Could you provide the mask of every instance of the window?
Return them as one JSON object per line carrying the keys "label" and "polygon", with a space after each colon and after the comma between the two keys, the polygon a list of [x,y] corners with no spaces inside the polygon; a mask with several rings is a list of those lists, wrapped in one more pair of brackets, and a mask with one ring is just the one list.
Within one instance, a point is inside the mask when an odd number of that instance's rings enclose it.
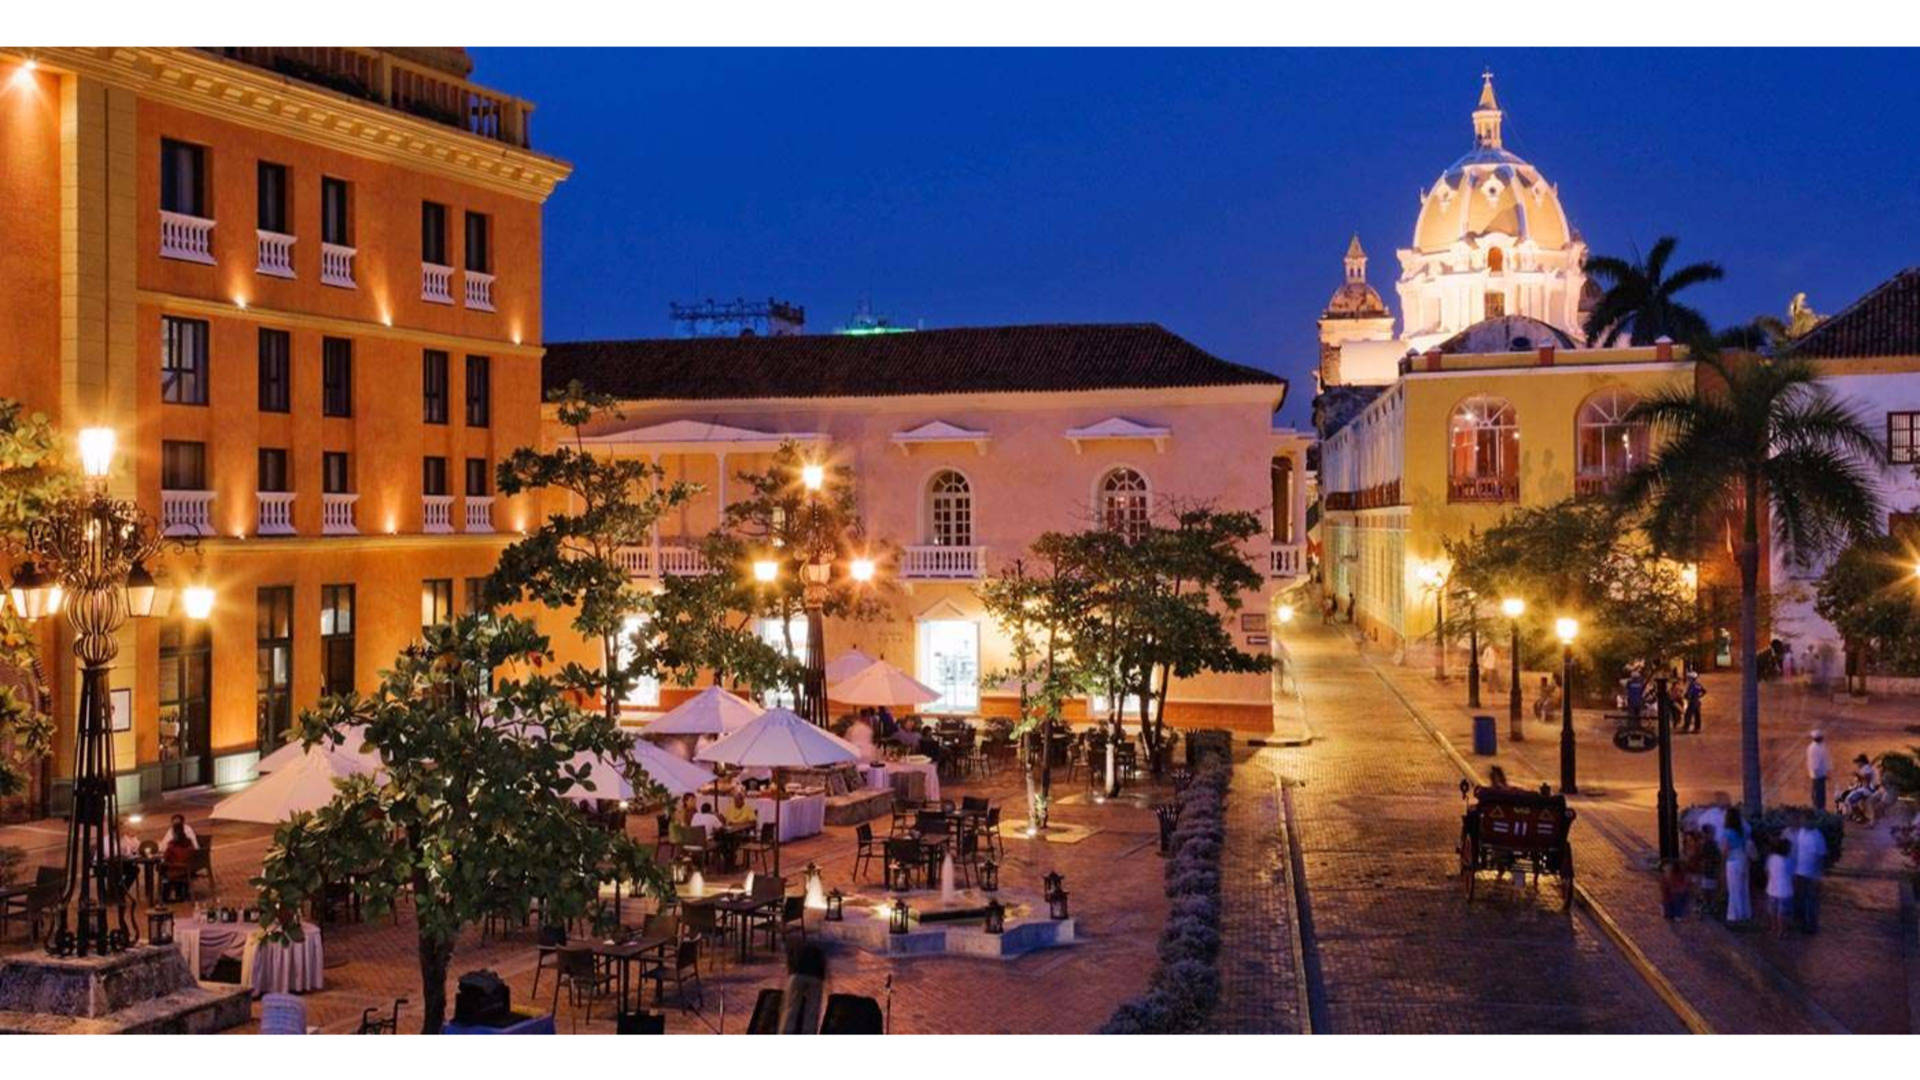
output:
{"label": "window", "polygon": [[1130,468],[1122,467],[1108,472],[1100,484],[1100,510],[1103,527],[1120,533],[1129,541],[1135,541],[1144,536],[1150,522],[1149,488],[1144,477]]}
{"label": "window", "polygon": [[1293,484],[1293,463],[1291,458],[1285,456],[1272,458],[1270,469],[1272,526],[1271,541],[1277,544],[1292,544],[1294,523],[1291,515]]}
{"label": "window", "polygon": [[468,458],[465,463],[465,494],[469,496],[483,497],[489,495],[490,473],[487,460],[483,458]]}
{"label": "window", "polygon": [[1920,463],[1920,412],[1888,412],[1887,417],[1887,435],[1888,461],[1893,464],[1911,464]]}
{"label": "window", "polygon": [[[807,623],[805,616],[794,616],[784,626],[778,618],[763,618],[759,620],[759,632],[762,640],[782,655],[803,662],[806,655]],[[792,687],[774,687],[762,693],[760,702],[767,707],[795,708],[797,699]]]}
{"label": "window", "polygon": [[[645,675],[636,678],[620,701],[623,706],[639,709],[653,709],[659,707],[661,685],[657,676]],[[630,615],[623,619],[619,642],[619,659],[623,666],[633,663],[636,639],[647,625],[648,617],[644,615]]]}
{"label": "window", "polygon": [[160,625],[158,649],[158,713],[159,755],[162,767],[161,787],[168,790],[201,785],[210,780],[211,644],[209,625],[200,620],[170,619]]}
{"label": "window", "polygon": [[261,447],[258,452],[258,472],[256,492],[285,492],[289,490],[289,474],[288,451],[283,448],[271,448]]}
{"label": "window", "polygon": [[323,177],[321,181],[321,240],[325,243],[341,246],[352,247],[352,238],[348,182],[334,177]]}
{"label": "window", "polygon": [[487,215],[468,211],[465,215],[465,238],[464,267],[468,272],[491,273],[490,221]]}
{"label": "window", "polygon": [[422,203],[422,262],[442,266],[450,265],[447,255],[447,208],[442,204],[428,201]]}
{"label": "window", "polygon": [[1513,407],[1503,399],[1477,394],[1460,403],[1450,417],[1449,438],[1449,502],[1503,502],[1517,500],[1518,430]]}
{"label": "window", "polygon": [[447,458],[440,456],[423,457],[423,468],[422,491],[423,495],[443,496],[448,494]]}
{"label": "window", "polygon": [[202,218],[209,217],[206,151],[205,147],[163,138],[161,153],[161,210]]}
{"label": "window", "polygon": [[918,663],[920,680],[941,693],[940,699],[923,706],[928,712],[972,712],[979,707],[979,627],[976,621],[955,619],[931,619],[918,622]]}
{"label": "window", "polygon": [[288,173],[286,166],[262,161],[257,164],[257,229],[282,234],[289,234]]}
{"label": "window", "polygon": [[353,413],[352,375],[353,371],[352,342],[348,339],[330,337],[323,339],[322,355],[323,371],[323,417],[351,417]]}
{"label": "window", "polygon": [[1488,251],[1488,270],[1493,273],[1502,273],[1505,268],[1505,260],[1504,249],[1494,248]]}
{"label": "window", "polygon": [[451,579],[426,579],[422,582],[421,605],[422,628],[446,625],[452,620],[453,587]]}
{"label": "window", "polygon": [[333,584],[321,586],[321,631],[322,694],[343,695],[353,691],[355,683],[355,586],[350,584]]}
{"label": "window", "polygon": [[485,428],[490,425],[491,388],[490,383],[490,357],[469,354],[466,358],[465,377],[466,424],[471,427]]}
{"label": "window", "polygon": [[284,744],[292,720],[291,700],[293,640],[292,604],[293,590],[291,586],[271,586],[258,589],[256,604],[257,642],[257,729],[260,751],[264,754]]}
{"label": "window", "polygon": [[206,491],[205,443],[167,440],[162,443],[162,488],[166,490],[183,491]]}
{"label": "window", "polygon": [[489,578],[484,577],[469,577],[464,580],[464,594],[465,610],[470,614],[491,614],[491,606],[486,597],[486,589]]}
{"label": "window", "polygon": [[208,404],[209,326],[206,321],[163,316],[162,400],[167,403],[197,405]]}
{"label": "window", "polygon": [[325,451],[322,455],[322,492],[329,494],[345,494],[353,491],[350,469],[350,460],[348,452],[334,451]]}
{"label": "window", "polygon": [[442,424],[448,423],[448,357],[446,353],[438,350],[426,350],[423,355],[423,419],[425,423]]}
{"label": "window", "polygon": [[1579,494],[1597,494],[1647,460],[1649,432],[1646,423],[1628,423],[1627,416],[1639,400],[1635,395],[1621,389],[1607,389],[1592,395],[1581,407],[1577,417],[1577,462],[1576,489]]}
{"label": "window", "polygon": [[290,335],[287,331],[263,328],[258,332],[259,389],[259,409],[264,412],[290,412]]}
{"label": "window", "polygon": [[932,545],[964,547],[973,545],[971,490],[969,482],[965,476],[953,470],[941,470],[929,481],[928,538]]}

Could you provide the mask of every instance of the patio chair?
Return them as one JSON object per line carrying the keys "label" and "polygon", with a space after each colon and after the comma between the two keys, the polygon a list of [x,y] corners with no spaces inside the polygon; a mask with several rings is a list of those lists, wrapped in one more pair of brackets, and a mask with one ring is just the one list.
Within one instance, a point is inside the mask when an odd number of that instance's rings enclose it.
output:
{"label": "patio chair", "polygon": [[678,855],[682,859],[705,870],[711,867],[710,858],[714,848],[709,842],[708,828],[701,826],[687,826],[678,828]]}
{"label": "patio chair", "polygon": [[761,825],[756,835],[740,844],[739,848],[743,865],[750,869],[758,862],[760,869],[764,871],[770,867],[772,853],[777,843],[778,836],[775,825],[770,822]]}
{"label": "patio chair", "polygon": [[870,997],[837,993],[829,996],[824,1011],[819,1033],[825,1035],[878,1035],[884,1033],[884,1017],[878,1002]]}
{"label": "patio chair", "polygon": [[679,915],[666,912],[660,912],[644,916],[640,935],[645,938],[662,937],[678,940],[680,936],[681,919]]}
{"label": "patio chair", "polygon": [[656,1003],[663,999],[665,981],[670,977],[675,983],[677,1000],[683,1010],[689,1007],[687,988],[690,982],[695,993],[692,1008],[697,1012],[704,1006],[704,991],[699,979],[698,966],[700,943],[696,940],[681,941],[673,950],[671,960],[663,960],[645,969],[641,979],[654,981],[656,985]]}
{"label": "patio chair", "polygon": [[[724,946],[727,930],[721,923],[715,910],[706,904],[685,906],[680,931],[685,938],[706,943],[715,943]],[[726,954],[725,947],[704,950],[709,958],[710,967]]]}
{"label": "patio chair", "polygon": [[805,941],[804,906],[804,896],[785,896],[777,908],[769,908],[754,917],[752,930],[764,930],[767,934],[769,949],[776,947],[788,932],[797,930],[801,939]]}
{"label": "patio chair", "polygon": [[[567,990],[570,1005],[577,1009],[584,1003],[588,1023],[592,1021],[593,1002],[608,995],[615,983],[615,975],[600,965],[595,955],[585,949],[562,949],[557,953],[556,980],[550,1010],[556,1012],[560,993],[563,988]],[[577,1014],[573,1017],[573,1030],[578,1032],[579,1018]]]}
{"label": "patio chair", "polygon": [[535,973],[535,981],[529,997],[537,1000],[539,985],[542,971],[558,965],[557,955],[567,946],[569,940],[567,930],[564,926],[544,925],[539,929],[536,941],[537,955]]}
{"label": "patio chair", "polygon": [[864,869],[875,857],[885,858],[884,841],[874,837],[871,825],[863,822],[856,826],[857,851],[853,874],[856,880],[862,879]]}
{"label": "patio chair", "polygon": [[885,842],[883,862],[883,876],[888,887],[892,887],[893,874],[892,869],[894,865],[906,865],[912,870],[917,870],[925,866],[926,855],[920,843],[912,838],[889,839]]}
{"label": "patio chair", "polygon": [[656,832],[655,845],[655,860],[664,864],[671,864],[675,855],[674,831],[670,815],[664,812],[655,815]]}
{"label": "patio chair", "polygon": [[961,799],[960,807],[963,811],[983,813],[990,807],[990,801],[985,797],[968,795]]}
{"label": "patio chair", "polygon": [[746,1032],[746,1034],[778,1034],[780,1017],[784,1004],[784,993],[782,989],[774,988],[764,988],[759,991]]}
{"label": "patio chair", "polygon": [[217,898],[217,883],[212,866],[211,856],[215,837],[211,835],[197,834],[197,847],[192,867],[189,884],[192,878],[204,875],[208,883],[210,897]]}
{"label": "patio chair", "polygon": [[1004,858],[1004,849],[1000,829],[1001,807],[989,807],[981,828],[981,834],[991,852],[998,858]]}

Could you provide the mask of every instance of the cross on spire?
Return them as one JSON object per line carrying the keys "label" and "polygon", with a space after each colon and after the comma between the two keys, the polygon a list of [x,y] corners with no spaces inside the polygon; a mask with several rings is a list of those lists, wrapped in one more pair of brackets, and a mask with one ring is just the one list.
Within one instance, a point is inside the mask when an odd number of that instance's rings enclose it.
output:
{"label": "cross on spire", "polygon": [[1484,68],[1482,76],[1483,82],[1477,105],[1472,115],[1476,144],[1481,147],[1500,148],[1502,144],[1501,125],[1503,113],[1498,104],[1493,87],[1493,74],[1489,68]]}

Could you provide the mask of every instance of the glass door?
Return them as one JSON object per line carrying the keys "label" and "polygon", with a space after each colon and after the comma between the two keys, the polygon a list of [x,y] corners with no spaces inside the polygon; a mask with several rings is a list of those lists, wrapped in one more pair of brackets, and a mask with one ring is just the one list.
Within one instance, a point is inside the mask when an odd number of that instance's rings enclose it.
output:
{"label": "glass door", "polygon": [[160,633],[159,660],[159,752],[162,769],[161,785],[166,790],[209,784],[211,777],[210,734],[210,636],[205,622],[178,620],[163,624]]}
{"label": "glass door", "polygon": [[977,622],[970,620],[922,620],[918,625],[919,679],[942,694],[941,698],[924,706],[927,712],[975,712],[979,707],[979,628]]}

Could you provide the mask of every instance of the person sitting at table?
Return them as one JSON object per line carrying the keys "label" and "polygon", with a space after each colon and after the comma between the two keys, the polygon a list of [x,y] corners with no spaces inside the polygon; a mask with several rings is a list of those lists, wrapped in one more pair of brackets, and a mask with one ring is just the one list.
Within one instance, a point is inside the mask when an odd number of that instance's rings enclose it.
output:
{"label": "person sitting at table", "polygon": [[183,902],[188,899],[198,850],[197,837],[182,815],[175,814],[172,818],[161,855],[162,902],[178,901]]}
{"label": "person sitting at table", "polygon": [[875,730],[876,738],[882,739],[894,736],[900,731],[900,726],[886,706],[880,706],[873,714],[873,725]]}
{"label": "person sitting at table", "polygon": [[708,830],[709,836],[713,836],[723,830],[725,824],[720,817],[714,813],[711,803],[701,803],[698,812],[693,815],[690,825],[696,828],[703,828]]}
{"label": "person sitting at table", "polygon": [[752,827],[758,824],[757,811],[746,802],[743,792],[737,789],[732,793],[731,801],[724,814],[726,826],[733,828]]}
{"label": "person sitting at table", "polygon": [[696,808],[695,795],[689,791],[682,796],[675,812],[675,820],[677,824],[684,826],[691,826],[695,824]]}

